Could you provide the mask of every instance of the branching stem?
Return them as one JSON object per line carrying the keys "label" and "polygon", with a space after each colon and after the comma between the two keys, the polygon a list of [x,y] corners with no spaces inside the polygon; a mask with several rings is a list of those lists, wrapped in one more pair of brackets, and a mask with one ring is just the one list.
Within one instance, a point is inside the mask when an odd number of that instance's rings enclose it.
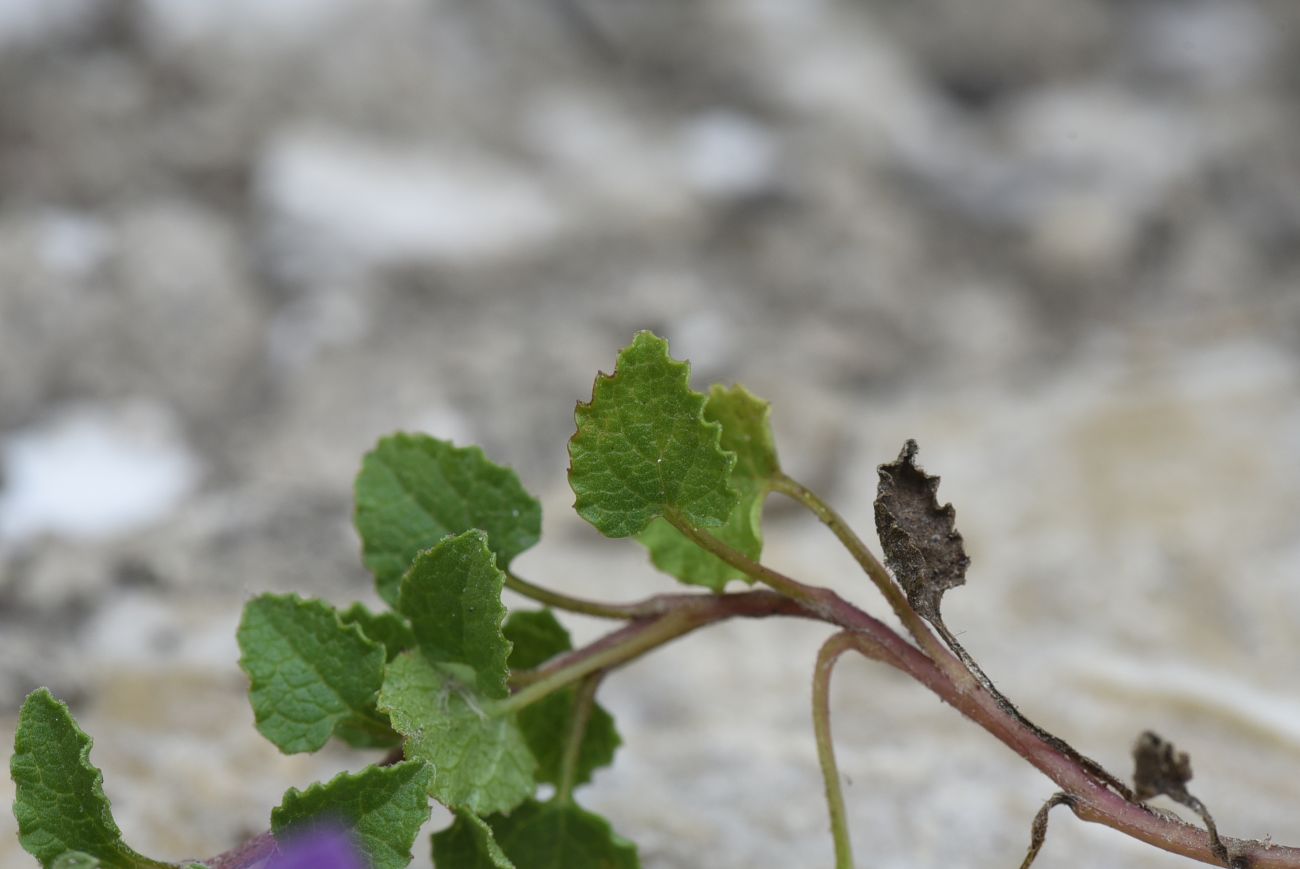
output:
{"label": "branching stem", "polygon": [[775,615],[812,616],[804,607],[776,593],[761,590],[727,595],[681,595],[668,611],[658,617],[636,620],[580,649],[561,655],[539,668],[512,676],[511,682],[517,689],[514,694],[494,706],[495,711],[505,713],[522,708],[594,672],[614,669],[643,654],[703,626],[737,616],[753,618]]}
{"label": "branching stem", "polygon": [[919,635],[929,633],[924,623],[908,603],[903,592],[886,569],[851,527],[833,508],[810,489],[779,471],[772,479],[773,490],[792,498],[810,511],[833,533],[876,586],[899,618],[918,641],[925,644]]}
{"label": "branching stem", "polygon": [[827,526],[877,586],[912,636],[961,691],[968,692],[977,683],[1001,702],[1008,711],[1020,718],[1026,726],[1053,743],[1063,752],[1072,753],[1093,774],[1127,797],[1131,794],[1128,788],[1094,761],[1076,752],[1065,742],[1047,733],[1020,714],[1014,705],[1004,697],[938,617],[936,612],[933,626],[942,638],[942,644],[922,618],[911,606],[902,590],[884,566],[842,517],[814,492],[779,471],[773,479],[774,489],[796,500],[810,510],[823,524]]}
{"label": "branching stem", "polygon": [[[519,681],[526,686],[496,708],[517,709],[592,672],[618,666],[697,628],[736,616],[757,618],[775,615],[791,615],[821,620],[844,630],[854,648],[901,671],[922,684],[1043,772],[1071,797],[1076,815],[1083,820],[1103,824],[1156,847],[1213,865],[1223,865],[1205,830],[1154,811],[1117,793],[1082,764],[1004,709],[995,697],[978,685],[971,691],[958,691],[943,668],[889,627],[827,589],[816,589],[820,612],[767,590],[714,596],[686,595],[673,611],[656,619],[637,621],[586,646],[553,660]],[[1255,869],[1300,869],[1300,849],[1226,838],[1221,841],[1238,860]]]}
{"label": "branching stem", "polygon": [[[827,588],[807,585],[756,562],[678,516],[668,516],[670,523],[702,548],[773,589],[724,594],[661,595],[633,604],[597,604],[546,590],[511,576],[509,587],[536,600],[570,611],[629,621],[624,627],[531,671],[511,675],[514,693],[488,711],[501,715],[522,708],[574,682],[585,680],[582,690],[594,692],[599,676],[698,628],[734,617],[757,618],[779,615],[816,619],[841,629],[820,651],[814,682],[814,717],[820,758],[826,781],[839,869],[852,866],[847,827],[830,738],[828,699],[830,672],[836,659],[851,648],[908,674],[1040,770],[1062,789],[1063,797],[1081,820],[1099,823],[1164,850],[1212,865],[1225,865],[1223,854],[1232,854],[1233,865],[1261,869],[1300,869],[1300,848],[1228,838],[1214,840],[1206,830],[1156,812],[1112,788],[1109,774],[1102,776],[1063,741],[1031,725],[979,681],[927,628],[917,632],[910,618],[898,613],[923,648],[919,649],[883,623]],[[781,490],[801,501],[823,519],[878,586],[888,577],[892,605],[899,591],[884,569],[836,513],[793,480]],[[213,869],[250,869],[275,851],[274,839],[266,833],[204,863]],[[572,734],[566,749],[565,769],[581,737]],[[562,792],[572,789],[571,772]]]}
{"label": "branching stem", "polygon": [[839,598],[831,590],[805,584],[755,561],[692,523],[679,514],[672,512],[663,517],[680,532],[702,549],[749,576],[767,585],[779,593],[800,603],[828,621],[833,609],[830,598]]}
{"label": "branching stem", "polygon": [[793,498],[815,515],[837,538],[879,590],[908,631],[927,654],[941,667],[960,690],[971,690],[976,679],[963,663],[953,658],[909,603],[904,593],[885,567],[845,520],[826,502],[811,490],[779,471],[773,478],[773,490]]}
{"label": "branching stem", "polygon": [[[933,660],[880,621],[828,590],[803,586],[817,592],[818,612],[775,592],[762,590],[720,595],[674,595],[666,613],[655,618],[640,619],[573,652],[569,652],[514,681],[523,687],[493,710],[517,709],[596,671],[610,670],[697,628],[734,617],[757,618],[779,615],[817,619],[842,629],[854,648],[909,675],[1027,760],[1056,783],[1073,800],[1072,807],[1079,819],[1102,824],[1158,848],[1213,865],[1224,865],[1205,830],[1154,811],[1115,792],[1084,767],[1002,708],[982,686],[968,693],[957,690],[945,672]],[[1222,844],[1240,864],[1255,869],[1300,869],[1300,848],[1223,837]],[[242,846],[205,862],[215,869],[250,869],[271,853],[275,843],[264,833]]]}

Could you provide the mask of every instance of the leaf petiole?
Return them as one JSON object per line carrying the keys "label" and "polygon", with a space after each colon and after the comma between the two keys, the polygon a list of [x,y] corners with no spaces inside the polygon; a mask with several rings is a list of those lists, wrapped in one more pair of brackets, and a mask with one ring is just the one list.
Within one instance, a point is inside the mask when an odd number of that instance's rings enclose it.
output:
{"label": "leaf petiole", "polygon": [[595,704],[596,692],[604,675],[604,671],[596,671],[587,675],[581,680],[577,689],[561,762],[561,773],[554,799],[560,802],[570,802],[577,775],[577,771],[583,743]]}
{"label": "leaf petiole", "polygon": [[754,579],[764,583],[774,590],[802,604],[824,618],[831,618],[832,612],[826,597],[826,590],[807,585],[761,564],[696,526],[676,512],[666,512],[663,517],[676,529],[701,548]]}
{"label": "leaf petiole", "polygon": [[641,604],[605,604],[601,601],[590,601],[585,598],[566,595],[530,582],[515,572],[506,570],[506,588],[515,593],[556,609],[598,618],[627,619],[640,618],[651,613],[644,612]]}

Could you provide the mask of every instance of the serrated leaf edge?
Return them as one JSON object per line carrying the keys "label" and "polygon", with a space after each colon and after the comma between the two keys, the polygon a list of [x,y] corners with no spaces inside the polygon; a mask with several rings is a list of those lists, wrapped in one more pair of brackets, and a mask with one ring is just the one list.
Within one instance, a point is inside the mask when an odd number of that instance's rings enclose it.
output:
{"label": "serrated leaf edge", "polygon": [[[90,795],[99,805],[100,820],[104,823],[106,831],[115,836],[115,844],[119,851],[114,856],[131,860],[143,867],[170,867],[176,865],[157,861],[140,854],[126,844],[112,814],[110,801],[103,787],[103,771],[90,760],[90,754],[94,744],[93,738],[79,726],[67,703],[59,699],[47,688],[41,687],[28,694],[20,710],[18,724],[15,730],[15,750],[10,763],[11,777],[15,783],[14,815],[19,827],[18,838],[24,850],[28,850],[23,829],[23,818],[19,811],[21,796],[19,792],[23,786],[17,779],[14,763],[20,755],[18,740],[22,734],[24,713],[32,702],[45,702],[61,712],[78,743],[78,766],[91,771]],[[100,862],[107,858],[82,851]],[[62,855],[78,848],[69,848],[49,861],[57,860]]]}
{"label": "serrated leaf edge", "polygon": [[[509,478],[536,507],[538,518],[538,531],[531,543],[499,564],[500,569],[506,570],[515,557],[535,545],[540,540],[541,530],[542,506],[539,499],[525,488],[514,468],[494,462],[479,445],[457,446],[452,440],[439,438],[426,433],[398,430],[379,438],[373,447],[363,455],[361,465],[353,479],[354,503],[352,513],[352,521],[360,539],[360,554],[362,562],[372,574],[380,597],[396,610],[396,596],[409,565],[402,571],[391,591],[395,598],[390,602],[386,593],[389,589],[369,565],[370,550],[367,539],[360,526],[360,500],[355,497],[360,482],[372,457],[378,459],[381,448],[387,443],[394,442],[404,446],[415,447],[420,441],[432,441],[446,448],[447,454],[455,460],[468,456],[478,460],[488,471],[494,485]],[[422,513],[427,514],[427,510],[415,500],[408,489],[400,487],[404,498],[411,502]],[[449,537],[458,535],[464,531],[451,531],[419,552],[426,551]],[[381,466],[391,474],[391,468],[385,461]],[[468,503],[469,498],[457,490],[463,501]]]}
{"label": "serrated leaf edge", "polygon": [[[372,649],[381,652],[385,667],[388,659],[386,647],[380,641],[370,639],[357,622],[345,622],[339,609],[327,601],[317,598],[303,598],[295,592],[280,594],[267,592],[250,599],[245,603],[244,614],[249,606],[259,600],[270,599],[289,601],[296,606],[300,604],[319,605],[323,607],[332,615],[337,626],[346,633],[352,634]],[[345,722],[345,717],[335,721],[325,742],[313,749],[290,752],[286,751],[260,729],[266,718],[258,716],[258,709],[252,704],[253,676],[246,664],[248,656],[240,644],[241,654],[237,664],[249,679],[249,701],[254,713],[256,729],[286,755],[320,750],[331,738],[337,737],[339,726]],[[242,614],[236,633],[237,638],[244,625],[244,615]],[[378,687],[373,694],[373,698],[377,705],[379,692]],[[382,687],[382,675],[383,671],[381,666],[380,686]],[[362,714],[352,709],[351,714],[355,715]]]}
{"label": "serrated leaf edge", "polygon": [[[633,341],[619,352],[618,359],[641,342],[649,342],[661,349],[667,365],[675,374],[683,387],[696,401],[697,407],[692,417],[697,418],[701,425],[713,433],[708,439],[709,443],[723,455],[726,462],[727,492],[737,494],[729,481],[737,460],[736,453],[721,447],[722,423],[704,419],[704,409],[708,397],[690,387],[690,361],[674,359],[669,352],[669,341],[648,330],[642,330],[635,333]],[[613,373],[598,371],[593,381],[591,400],[584,402],[580,400],[576,403],[574,413],[576,429],[568,442],[569,465],[566,473],[572,489],[573,468],[573,447],[584,443],[583,423],[592,413],[601,384],[616,381],[620,374],[617,362]],[[591,521],[584,512],[584,496],[575,492],[574,510],[585,519]],[[718,527],[724,525],[726,520],[716,521],[709,519],[695,523],[703,527]],[[640,529],[624,536],[633,536],[645,528]]]}

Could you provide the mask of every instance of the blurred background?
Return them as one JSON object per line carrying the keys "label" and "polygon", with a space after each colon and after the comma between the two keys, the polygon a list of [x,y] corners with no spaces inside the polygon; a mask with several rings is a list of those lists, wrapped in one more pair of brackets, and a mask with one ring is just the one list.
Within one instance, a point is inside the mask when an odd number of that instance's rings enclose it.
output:
{"label": "blurred background", "polygon": [[[544,500],[546,539],[515,564],[530,579],[572,592],[625,600],[671,589],[633,542],[606,541],[572,514],[564,473],[573,406],[639,328],[654,329],[693,362],[696,386],[739,380],[772,402],[783,464],[869,533],[876,467],[916,436],[926,470],[940,474],[973,558],[967,586],[946,597],[947,623],[1027,715],[1126,777],[1133,738],[1150,726],[1192,753],[1199,794],[1227,834],[1300,844],[1300,4],[1287,0],[657,0],[277,0],[0,0],[0,737],[7,746],[25,693],[48,684],[92,734],[119,822],[135,848],[165,860],[211,855],[262,829],[283,792],[370,760],[341,750],[285,759],[254,731],[233,634],[244,599],[265,590],[374,601],[350,524],[350,487],[362,453],[382,434],[404,428],[483,446]],[[810,665],[824,628],[776,622],[727,625],[687,640],[607,680],[601,694],[621,724],[625,748],[580,798],[636,842],[649,869],[829,866],[832,852],[808,714]],[[878,868],[1018,866],[1048,781],[919,687],[876,666],[848,660],[835,679],[836,737],[860,862]],[[766,561],[883,610],[831,537],[786,503],[770,503]],[[1138,867],[1188,865],[1057,812],[1039,867]],[[0,814],[0,865],[26,867],[8,812]],[[597,637],[607,626],[571,618],[576,639]]]}

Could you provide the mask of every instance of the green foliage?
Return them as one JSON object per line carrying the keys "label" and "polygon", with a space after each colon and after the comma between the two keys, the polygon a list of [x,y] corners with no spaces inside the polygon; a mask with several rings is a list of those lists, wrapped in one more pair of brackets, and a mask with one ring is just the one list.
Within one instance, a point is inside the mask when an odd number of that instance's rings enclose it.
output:
{"label": "green foliage", "polygon": [[670,513],[698,526],[724,526],[736,504],[737,495],[728,482],[736,457],[719,446],[722,425],[703,419],[704,396],[689,389],[689,365],[669,358],[667,341],[642,331],[619,356],[614,375],[597,375],[591,402],[576,407],[577,431],[568,444],[571,461],[569,480],[576,497],[575,510],[605,535],[616,538],[638,534],[651,520]]}
{"label": "green foliage", "polygon": [[93,740],[77,725],[67,706],[42,687],[27,697],[20,712],[10,770],[16,789],[14,808],[21,846],[45,866],[101,866],[105,869],[141,869],[171,865],[146,858],[125,845],[111,812],[110,803],[103,790],[102,772],[88,759]]}
{"label": "green foliage", "polygon": [[330,824],[346,830],[372,869],[403,869],[412,859],[411,848],[421,827],[430,817],[427,789],[433,770],[424,763],[409,761],[386,767],[372,766],[356,774],[342,773],[327,783],[318,783],[302,791],[291,789],[285,794],[281,805],[271,812],[272,833],[279,838],[322,824]]}
{"label": "green foliage", "polygon": [[418,647],[429,662],[464,664],[474,671],[476,689],[490,699],[507,696],[509,642],[505,639],[501,627],[506,611],[500,600],[505,577],[497,567],[483,531],[472,530],[445,539],[432,548],[419,554],[402,580],[398,608],[409,620]]}
{"label": "green foliage", "polygon": [[[550,801],[545,803],[529,800],[508,815],[495,815],[486,819],[496,843],[507,858],[523,869],[636,869],[640,864],[635,845],[618,836],[605,819],[583,809],[570,801]],[[434,856],[436,869],[493,869],[511,864],[493,861],[487,850],[490,846],[471,822],[459,816],[452,826],[434,836]]]}
{"label": "green foliage", "polygon": [[403,651],[415,646],[415,636],[409,624],[400,614],[390,611],[374,613],[360,603],[355,603],[348,609],[339,614],[344,624],[357,624],[368,639],[382,644],[385,648],[387,660],[391,660]]}
{"label": "green foliage", "polygon": [[513,808],[534,792],[536,763],[512,715],[495,715],[488,699],[473,692],[474,672],[463,665],[434,663],[417,652],[407,652],[390,663],[380,697],[380,707],[388,713],[396,730],[405,737],[405,757],[430,763],[435,771],[429,787],[429,794],[448,807],[468,810],[481,815]]}
{"label": "green foliage", "polygon": [[[324,823],[344,827],[375,869],[404,867],[432,797],[456,812],[456,823],[432,839],[440,869],[619,869],[638,866],[635,848],[614,835],[608,822],[574,804],[571,791],[612,761],[620,740],[611,715],[591,697],[600,672],[537,669],[573,649],[568,632],[550,609],[508,613],[501,600],[510,562],[540,538],[540,507],[511,470],[489,461],[478,447],[462,448],[421,434],[384,437],[364,459],[355,485],[355,521],[380,597],[393,609],[374,612],[358,602],[344,609],[293,595],[261,595],[246,604],[237,635],[257,729],[285,753],[317,751],[333,737],[364,749],[401,747],[401,759],[287,793],[270,818],[277,838]],[[664,519],[710,528],[719,540],[754,559],[761,553],[761,509],[778,469],[765,404],[740,388],[714,387],[707,398],[689,389],[689,365],[670,359],[666,340],[641,332],[620,355],[613,376],[598,375],[591,402],[577,407],[570,476],[579,512],[609,537],[639,535],[657,565],[686,582],[718,589],[741,574],[699,549]],[[43,690],[30,696],[20,720],[13,766],[22,844],[45,865],[69,869],[162,867],[123,844],[89,755],[90,742],[62,705]],[[537,802],[538,784],[556,786],[551,802]],[[512,697],[512,674],[529,689]]]}
{"label": "green foliage", "polygon": [[504,853],[494,837],[491,828],[486,821],[471,813],[459,812],[453,824],[432,837],[433,858],[436,869],[516,869],[515,865]]}
{"label": "green foliage", "polygon": [[241,652],[240,664],[250,678],[250,697],[258,730],[286,754],[319,750],[334,734],[359,747],[393,745],[398,739],[376,708],[377,695],[382,682],[386,655],[384,646],[367,638],[359,627],[345,624],[334,609],[322,601],[304,600],[295,595],[267,595],[256,598],[246,605],[237,636]]}
{"label": "green foliage", "polygon": [[[729,481],[739,496],[724,525],[710,533],[753,560],[758,560],[762,550],[761,524],[763,505],[779,467],[769,421],[770,405],[739,386],[729,388],[713,385],[703,412],[704,420],[721,424],[721,448],[737,456]],[[652,521],[636,538],[649,549],[655,566],[686,583],[704,586],[720,592],[731,579],[753,580],[688,540],[661,517]]]}
{"label": "green foliage", "polygon": [[451,443],[423,435],[397,434],[383,439],[365,458],[355,486],[355,523],[363,542],[363,560],[374,574],[380,596],[393,606],[397,603],[400,580],[417,554],[447,536],[475,528],[484,531],[503,570],[520,553],[534,545],[540,537],[541,505],[522,488],[514,471],[488,461],[479,447],[456,448]]}
{"label": "green foliage", "polygon": [[[566,688],[525,707],[518,712],[519,727],[538,764],[535,778],[540,782],[559,785],[562,775],[562,760],[567,736],[573,724],[576,689]],[[517,670],[531,669],[572,648],[569,635],[550,610],[513,612],[504,628],[505,636],[514,643],[510,658],[511,668]],[[610,713],[597,703],[592,709],[578,753],[573,776],[574,785],[589,782],[594,770],[610,764],[621,741]]]}
{"label": "green foliage", "polygon": [[469,531],[446,539],[417,556],[401,582],[399,607],[410,621],[417,648],[396,657],[386,668],[379,704],[405,739],[405,757],[427,761],[435,771],[428,792],[449,807],[466,809],[481,814],[510,809],[534,791],[536,763],[521,734],[513,713],[495,714],[495,702],[506,697],[510,644],[501,631],[505,612],[500,599],[504,578],[481,531]]}
{"label": "green foliage", "polygon": [[[1151,733],[1138,742],[1136,793],[1065,743],[1030,723],[996,689],[944,625],[938,609],[945,590],[962,585],[968,563],[951,505],[938,505],[937,480],[915,465],[916,443],[908,441],[897,461],[882,466],[874,516],[891,577],[836,512],[780,470],[765,403],[738,386],[692,392],[688,364],[671,359],[666,341],[643,331],[620,353],[613,375],[597,375],[590,403],[577,405],[569,475],[579,514],[609,537],[637,537],[660,570],[717,594],[658,595],[629,605],[580,600],[526,581],[508,570],[512,560],[539,540],[540,506],[509,469],[490,462],[477,447],[461,448],[427,436],[399,434],[382,439],[365,458],[356,482],[356,523],[380,597],[393,609],[375,613],[358,603],[344,610],[293,595],[263,595],[247,603],[237,635],[258,730],[286,753],[318,750],[332,737],[377,753],[371,766],[287,794],[270,818],[272,833],[201,865],[231,869],[255,869],[283,839],[326,825],[345,829],[371,869],[400,869],[412,860],[411,848],[435,798],[455,813],[453,825],[431,837],[437,869],[637,869],[637,848],[615,834],[609,822],[575,803],[574,790],[611,761],[621,742],[611,715],[594,700],[604,677],[634,659],[697,628],[734,616],[800,615],[840,629],[821,649],[814,672],[814,730],[826,783],[837,869],[852,869],[852,854],[830,737],[828,692],[831,667],[850,649],[904,669],[1046,770],[1067,787],[1039,811],[1026,867],[1042,845],[1050,806],[1088,804],[1117,827],[1137,829],[1204,860],[1246,865],[1251,844],[1219,837],[1206,806],[1186,790],[1191,761]],[[170,866],[139,855],[123,842],[89,753],[92,744],[63,705],[42,688],[28,697],[19,717],[12,768],[20,843],[44,866],[59,869],[160,869]],[[914,645],[830,590],[807,585],[761,564],[763,503],[772,490],[792,496],[824,522],[883,593],[915,641]],[[501,597],[505,587],[550,606],[624,621],[621,626],[578,651],[552,610],[507,612]],[[1194,810],[1206,823],[1210,851],[1196,850],[1184,829],[1149,812],[1140,801],[1161,793]],[[723,594],[733,579],[766,582],[767,593]]]}
{"label": "green foliage", "polygon": [[570,635],[550,609],[532,611],[522,610],[512,611],[503,627],[503,635],[512,644],[508,661],[511,671],[522,671],[536,668],[572,648]]}

